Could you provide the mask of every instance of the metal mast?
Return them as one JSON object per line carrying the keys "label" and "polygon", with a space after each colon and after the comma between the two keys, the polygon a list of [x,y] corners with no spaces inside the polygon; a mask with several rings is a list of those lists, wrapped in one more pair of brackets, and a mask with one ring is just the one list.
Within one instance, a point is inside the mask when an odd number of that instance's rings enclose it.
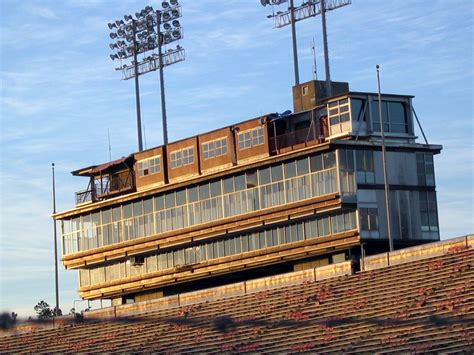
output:
{"label": "metal mast", "polygon": [[386,155],[385,141],[384,128],[384,123],[383,121],[382,110],[381,91],[380,84],[379,65],[376,65],[377,78],[378,90],[378,102],[379,116],[380,128],[382,143],[382,160],[384,176],[384,184],[385,200],[387,220],[389,247],[390,251],[394,251],[393,241],[391,231],[390,204],[389,195],[389,188],[387,172]]}
{"label": "metal mast", "polygon": [[[59,315],[58,313],[60,308],[59,307],[59,286],[58,267],[58,263],[57,240],[57,235],[56,220],[53,216],[54,243],[54,251],[55,283],[55,299],[56,303],[55,310],[55,316]],[[52,170],[52,186],[53,208],[53,215],[56,213],[56,204],[55,181],[55,164],[53,163],[51,164]]]}
{"label": "metal mast", "polygon": [[[329,54],[327,41],[326,18],[326,12],[332,10],[351,4],[351,0],[313,0],[303,1],[301,5],[294,7],[294,0],[289,0],[289,6],[287,11],[278,11],[276,14],[272,14],[266,17],[274,19],[274,25],[277,29],[288,25],[292,25],[292,33],[295,37],[296,30],[294,28],[297,22],[321,14],[322,20],[322,32],[324,52],[326,79],[326,93],[329,97],[331,94],[329,59]],[[293,39],[293,43],[295,75],[295,82],[299,83],[299,76],[297,73],[298,66],[296,48],[296,39]],[[264,6],[269,5],[280,5],[288,0],[261,0],[261,4]]]}

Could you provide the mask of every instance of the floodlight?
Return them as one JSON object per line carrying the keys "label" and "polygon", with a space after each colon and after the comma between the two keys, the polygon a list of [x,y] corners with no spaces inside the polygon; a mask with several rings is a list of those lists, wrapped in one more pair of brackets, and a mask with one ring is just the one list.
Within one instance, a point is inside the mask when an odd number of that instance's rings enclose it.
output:
{"label": "floodlight", "polygon": [[177,39],[181,38],[181,31],[178,29],[172,31],[172,36]]}
{"label": "floodlight", "polygon": [[163,12],[162,15],[163,21],[165,21],[165,22],[170,20],[171,19],[171,15],[170,12]]}
{"label": "floodlight", "polygon": [[[109,47],[117,53],[109,55],[112,60],[124,61],[126,62],[115,70],[121,70],[125,80],[135,78],[135,92],[137,104],[137,119],[139,151],[142,151],[141,134],[141,116],[140,111],[139,76],[152,71],[160,70],[160,86],[162,94],[162,111],[164,144],[167,144],[166,112],[165,112],[163,72],[163,67],[168,66],[177,62],[184,60],[184,50],[179,46],[175,49],[171,49],[165,52],[162,46],[178,40],[183,37],[181,25],[176,19],[181,17],[181,8],[177,0],[161,0],[162,9],[156,12],[150,5],[135,13],[136,18],[128,14],[108,25],[109,29],[116,31],[110,34],[111,39],[120,39],[114,43],[110,43]],[[151,55],[147,55],[147,51],[153,51]],[[139,54],[143,54],[142,58],[138,59]],[[156,49],[158,53],[153,53]]]}

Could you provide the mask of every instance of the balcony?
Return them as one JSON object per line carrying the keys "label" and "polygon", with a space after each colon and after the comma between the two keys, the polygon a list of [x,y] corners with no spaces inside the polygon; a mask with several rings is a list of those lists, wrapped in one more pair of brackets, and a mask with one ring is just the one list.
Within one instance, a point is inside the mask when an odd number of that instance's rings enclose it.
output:
{"label": "balcony", "polygon": [[[75,193],[76,201],[76,205],[77,205],[89,202],[95,202],[107,199],[115,196],[134,191],[135,189],[135,184],[133,171],[131,166],[121,170],[111,169],[108,166],[108,170],[103,169],[92,172],[89,176],[90,178],[88,188]],[[117,168],[121,167],[115,166]]]}

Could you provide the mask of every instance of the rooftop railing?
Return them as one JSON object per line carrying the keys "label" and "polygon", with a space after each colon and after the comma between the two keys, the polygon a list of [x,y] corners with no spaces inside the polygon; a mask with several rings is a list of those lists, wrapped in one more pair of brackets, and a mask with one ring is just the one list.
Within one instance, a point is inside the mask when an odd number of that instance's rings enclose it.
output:
{"label": "rooftop railing", "polygon": [[290,132],[272,137],[269,138],[269,148],[272,153],[278,153],[282,149],[294,146],[311,142],[316,142],[321,143],[325,140],[323,135],[318,136],[316,128],[311,126],[306,128]]}

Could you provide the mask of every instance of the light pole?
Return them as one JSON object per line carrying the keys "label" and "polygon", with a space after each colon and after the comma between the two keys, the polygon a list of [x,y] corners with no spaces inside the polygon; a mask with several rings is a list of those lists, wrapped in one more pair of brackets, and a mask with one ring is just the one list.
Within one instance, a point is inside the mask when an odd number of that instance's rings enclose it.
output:
{"label": "light pole", "polygon": [[[112,60],[120,60],[120,66],[115,69],[122,71],[122,79],[126,80],[134,78],[136,95],[139,150],[142,150],[142,144],[141,123],[138,76],[154,71],[159,70],[160,76],[160,86],[163,130],[163,140],[164,144],[168,143],[163,67],[185,60],[185,51],[180,45],[169,49],[163,48],[172,43],[183,38],[182,26],[178,20],[182,15],[181,7],[176,0],[162,2],[162,9],[155,11],[151,6],[147,6],[139,12],[135,12],[135,18],[130,15],[125,15],[124,20],[119,20],[108,24],[109,28],[117,31],[110,34],[111,39],[120,39],[115,43],[110,43],[110,49],[118,51],[110,56]],[[138,55],[144,55],[140,59]],[[133,56],[133,60],[129,61]]]}
{"label": "light pole", "polygon": [[[58,268],[58,263],[57,240],[57,232],[56,219],[53,217],[54,252],[55,279],[55,298],[56,302],[55,311],[55,315],[60,315],[58,314],[59,308],[59,291]],[[55,164],[53,163],[51,164],[52,172],[52,186],[53,208],[53,216],[56,212],[56,204],[55,181]]]}

